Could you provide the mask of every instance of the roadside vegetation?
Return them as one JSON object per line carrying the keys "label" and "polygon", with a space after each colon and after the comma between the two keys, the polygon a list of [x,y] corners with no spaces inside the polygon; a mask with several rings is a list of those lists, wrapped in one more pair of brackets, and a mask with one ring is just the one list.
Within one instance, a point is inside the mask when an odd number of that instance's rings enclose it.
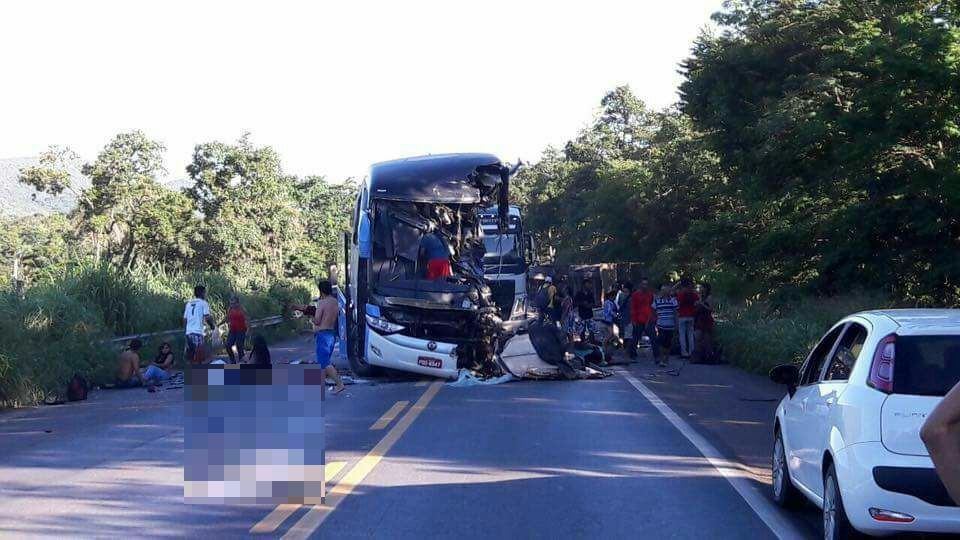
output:
{"label": "roadside vegetation", "polygon": [[776,305],[768,301],[740,300],[729,302],[721,300],[717,302],[719,313],[717,324],[717,332],[727,360],[750,372],[765,374],[776,365],[793,362],[799,365],[829,327],[848,314],[868,309],[876,309],[896,306],[889,299],[874,295],[859,294],[828,297],[808,296],[798,300],[796,304]]}
{"label": "roadside vegetation", "polygon": [[[0,406],[16,406],[34,403],[48,397],[62,396],[65,382],[76,373],[82,374],[95,384],[110,382],[115,375],[117,346],[106,341],[116,336],[176,329],[182,325],[183,305],[191,296],[194,283],[206,283],[211,292],[208,298],[216,321],[222,321],[230,294],[239,294],[253,319],[281,314],[289,303],[300,302],[313,291],[302,284],[287,280],[279,280],[266,287],[253,283],[241,283],[218,273],[165,273],[157,269],[141,268],[129,271],[106,265],[85,264],[61,269],[59,274],[29,287],[22,297],[9,290],[0,295],[0,335],[5,336],[3,348],[0,352]],[[183,338],[180,332],[170,335],[144,339],[144,360],[150,360],[162,341],[170,341],[175,351],[183,351]],[[267,331],[275,335],[288,335],[296,328],[291,320]]]}
{"label": "roadside vegetation", "polygon": [[[712,283],[721,302],[719,337],[729,360],[759,372],[780,361],[799,360],[829,323],[852,310],[884,306],[955,306],[960,298],[960,110],[960,14],[953,3],[915,0],[730,0],[714,18],[719,29],[701,34],[681,68],[685,78],[677,106],[652,111],[625,86],[604,95],[595,121],[560,148],[549,148],[513,182],[513,195],[541,246],[553,246],[559,263],[643,262],[650,278],[683,274]],[[356,186],[352,181],[329,183],[319,176],[296,177],[283,172],[278,153],[244,137],[233,143],[198,143],[181,191],[162,186],[164,146],[138,131],[118,134],[80,171],[93,182],[85,189],[71,184],[70,170],[80,160],[67,148],[51,147],[38,165],[21,170],[20,181],[51,194],[70,193],[78,202],[72,214],[0,220],[0,328],[6,344],[0,351],[0,403],[28,403],[61,388],[75,371],[103,382],[114,357],[95,342],[104,338],[179,326],[182,306],[195,282],[205,282],[218,311],[229,292],[240,292],[255,317],[276,314],[285,302],[308,294],[302,285],[326,274],[341,256],[341,231],[348,228]]]}
{"label": "roadside vegetation", "polygon": [[661,111],[651,110],[626,87],[615,88],[602,99],[595,121],[561,148],[551,148],[515,182],[517,202],[526,205],[527,224],[539,237],[540,245],[554,245],[558,263],[628,262],[644,262],[653,281],[681,273],[712,284],[723,301],[719,337],[731,361],[759,372],[778,362],[800,359],[827,325],[853,310],[885,306],[955,306],[960,298],[960,127],[960,68],[960,14],[952,3],[928,1],[842,0],[730,0],[714,18],[719,29],[700,35],[682,69],[684,76],[678,105]]}
{"label": "roadside vegetation", "polygon": [[[118,134],[93,161],[80,167],[93,185],[83,190],[71,184],[67,166],[78,158],[67,148],[50,148],[39,165],[21,170],[20,181],[52,194],[71,192],[79,203],[71,214],[0,220],[0,333],[5,339],[0,352],[0,406],[16,406],[63,394],[67,381],[77,373],[97,384],[113,380],[116,351],[103,341],[119,336],[175,329],[182,326],[183,307],[196,284],[205,284],[215,319],[221,320],[230,294],[239,294],[252,319],[279,315],[290,302],[302,302],[315,292],[314,279],[325,277],[341,257],[341,232],[347,228],[356,187],[352,181],[334,184],[318,176],[299,178],[283,173],[278,154],[268,147],[256,147],[246,136],[233,144],[215,142],[198,145],[187,171],[189,186],[177,192],[162,185],[164,147],[139,131]],[[160,339],[145,339],[144,360],[152,358]],[[292,322],[263,331],[278,336],[292,332]],[[176,352],[183,351],[182,335],[167,336]]]}

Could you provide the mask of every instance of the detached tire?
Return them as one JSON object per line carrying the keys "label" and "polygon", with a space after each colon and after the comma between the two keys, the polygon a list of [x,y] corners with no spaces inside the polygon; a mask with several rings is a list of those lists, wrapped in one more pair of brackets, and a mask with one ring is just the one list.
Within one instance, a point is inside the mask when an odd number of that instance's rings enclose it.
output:
{"label": "detached tire", "polygon": [[860,533],[850,524],[844,507],[835,469],[831,464],[824,478],[823,523],[824,540],[848,540],[861,538]]}
{"label": "detached tire", "polygon": [[798,507],[803,499],[802,495],[794,485],[791,478],[786,458],[785,447],[780,429],[777,429],[775,436],[775,442],[773,450],[771,470],[772,474],[772,494],[775,502],[780,506],[784,508],[794,508]]}

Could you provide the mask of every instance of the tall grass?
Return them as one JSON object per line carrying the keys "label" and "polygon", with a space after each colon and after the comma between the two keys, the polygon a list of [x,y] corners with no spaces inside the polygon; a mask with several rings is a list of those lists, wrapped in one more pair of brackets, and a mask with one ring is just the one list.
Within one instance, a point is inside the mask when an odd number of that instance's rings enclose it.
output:
{"label": "tall grass", "polygon": [[[174,329],[181,327],[184,303],[190,298],[195,284],[206,285],[213,315],[218,322],[224,318],[229,296],[238,294],[252,319],[281,314],[292,301],[302,302],[309,297],[311,290],[301,283],[282,281],[266,285],[250,282],[238,282],[219,273],[168,274],[157,268],[143,268],[128,272],[105,265],[85,264],[61,268],[27,290],[21,298],[7,288],[0,292],[0,336],[4,337],[0,351],[0,406],[17,406],[35,403],[51,395],[62,396],[68,380],[77,372],[97,384],[111,381],[115,372],[116,350],[104,341],[117,336]],[[146,360],[151,357],[162,338],[146,340],[141,356]],[[178,332],[171,340],[175,352],[183,351],[182,337]],[[275,336],[292,329],[292,323],[271,332]]]}
{"label": "tall grass", "polygon": [[748,371],[765,374],[774,366],[786,363],[802,363],[808,353],[830,326],[845,316],[862,310],[895,307],[893,302],[880,296],[868,294],[857,294],[838,297],[824,298],[811,297],[799,298],[790,303],[776,303],[764,301],[717,302],[717,338],[724,348],[726,360]]}

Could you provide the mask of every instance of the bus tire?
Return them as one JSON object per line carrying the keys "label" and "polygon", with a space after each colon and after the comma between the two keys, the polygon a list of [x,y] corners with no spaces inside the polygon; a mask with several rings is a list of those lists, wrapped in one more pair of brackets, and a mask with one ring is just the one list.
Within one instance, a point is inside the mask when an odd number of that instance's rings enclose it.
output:
{"label": "bus tire", "polygon": [[347,355],[351,370],[356,377],[372,377],[378,375],[378,371],[376,367],[369,364],[364,360],[361,348],[358,325],[354,324],[348,324],[348,340]]}

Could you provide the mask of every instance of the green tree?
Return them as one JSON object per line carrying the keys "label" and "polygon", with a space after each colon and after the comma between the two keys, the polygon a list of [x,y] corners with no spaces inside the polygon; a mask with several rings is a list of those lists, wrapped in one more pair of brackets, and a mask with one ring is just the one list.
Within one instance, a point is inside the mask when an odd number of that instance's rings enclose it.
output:
{"label": "green tree", "polygon": [[74,193],[79,200],[75,220],[80,235],[92,235],[96,259],[104,258],[125,268],[132,268],[143,256],[162,262],[172,254],[179,259],[189,254],[188,241],[192,218],[188,199],[163,187],[157,179],[165,173],[163,166],[163,145],[148,138],[140,131],[119,134],[105,146],[94,161],[83,165],[81,172],[91,180],[91,187],[82,189],[72,184],[65,165],[76,156],[67,149],[54,147],[42,156],[40,165],[21,170],[20,181],[54,195],[67,191]]}
{"label": "green tree", "polygon": [[15,219],[7,218],[0,218],[0,256],[4,262],[3,275],[22,282],[29,283],[46,269],[59,266],[70,259],[73,241],[71,224],[68,217],[58,214],[47,216],[38,215]]}
{"label": "green tree", "polygon": [[226,270],[234,274],[267,280],[284,276],[284,263],[300,244],[303,231],[300,208],[297,203],[295,178],[283,174],[279,156],[271,147],[255,147],[246,134],[235,144],[215,142],[195,146],[193,161],[186,169],[194,184],[187,191],[203,218],[195,263],[205,268]]}
{"label": "green tree", "polygon": [[342,264],[344,255],[343,233],[351,229],[351,218],[357,194],[357,183],[351,179],[341,184],[330,184],[321,176],[309,176],[297,181],[294,192],[296,196],[304,228],[304,236],[300,246],[288,256],[286,269],[289,276],[296,277],[318,278],[327,276],[330,265]]}
{"label": "green tree", "polygon": [[643,102],[633,94],[629,86],[624,85],[616,88],[605,95],[601,101],[600,110],[591,127],[581,132],[577,138],[567,143],[564,152],[567,158],[574,161],[587,163],[609,159],[639,159],[648,145],[650,137],[656,129],[656,119]]}
{"label": "green tree", "polygon": [[682,108],[707,135],[727,176],[734,180],[727,191],[740,213],[722,220],[723,231],[737,249],[724,251],[725,259],[752,279],[767,283],[771,288],[798,287],[833,292],[854,284],[891,290],[899,295],[935,303],[959,296],[960,264],[952,255],[960,237],[956,211],[960,202],[957,173],[958,59],[957,15],[950,3],[832,0],[820,2],[730,2],[717,19],[726,28],[721,36],[702,36],[686,66]]}

